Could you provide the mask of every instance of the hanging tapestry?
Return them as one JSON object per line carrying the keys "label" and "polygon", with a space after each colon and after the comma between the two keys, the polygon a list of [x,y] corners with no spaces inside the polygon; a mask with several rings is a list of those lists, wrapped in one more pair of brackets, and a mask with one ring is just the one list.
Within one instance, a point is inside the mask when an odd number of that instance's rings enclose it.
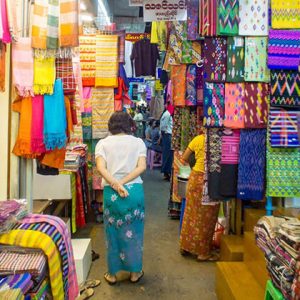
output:
{"label": "hanging tapestry", "polygon": [[240,130],[234,130],[226,129],[223,131],[222,142],[221,169],[220,182],[220,194],[225,197],[236,197],[237,191],[237,184],[238,168],[239,154],[240,134]]}
{"label": "hanging tapestry", "polygon": [[118,87],[118,72],[119,68],[118,57],[118,35],[97,35],[96,42],[96,74],[95,87]]}
{"label": "hanging tapestry", "polygon": [[197,101],[197,105],[203,105],[204,96],[203,95],[204,85],[204,81],[203,66],[199,67],[197,65],[196,70],[196,85]]}
{"label": "hanging tapestry", "polygon": [[271,70],[271,105],[274,106],[300,107],[300,75],[297,71],[279,70]]}
{"label": "hanging tapestry", "polygon": [[278,0],[271,0],[272,14],[272,28],[277,29],[293,29],[300,28],[300,1],[298,0],[284,0],[286,1]]}
{"label": "hanging tapestry", "polygon": [[105,138],[108,134],[108,122],[111,116],[114,112],[114,90],[111,88],[92,88],[92,99],[91,97],[92,105],[92,133],[93,139],[98,139]]}
{"label": "hanging tapestry", "polygon": [[248,130],[241,130],[240,141],[239,168],[238,166],[238,190],[237,197],[242,200],[263,200],[264,196],[265,179],[266,149],[266,137],[267,131],[260,129],[250,129]]}
{"label": "hanging tapestry", "polygon": [[180,107],[175,107],[173,119],[172,141],[172,149],[175,151],[177,151],[181,149],[181,130],[182,112],[182,108]]}
{"label": "hanging tapestry", "polygon": [[298,70],[300,63],[300,30],[270,30],[269,34],[268,55],[268,67],[271,69],[277,69]]}
{"label": "hanging tapestry", "polygon": [[253,0],[239,0],[239,21],[240,19],[239,28],[239,35],[250,36],[268,36],[268,0],[259,0],[261,1]]}
{"label": "hanging tapestry", "polygon": [[172,90],[173,98],[173,102],[174,106],[185,106],[186,86],[186,70],[187,66],[182,64],[182,65],[175,66],[175,65],[171,67],[171,72],[170,77],[172,82],[173,92]]}
{"label": "hanging tapestry", "polygon": [[196,106],[197,104],[197,100],[196,81],[196,65],[190,65],[187,67],[186,78],[186,105],[189,106]]}
{"label": "hanging tapestry", "polygon": [[193,60],[192,53],[192,43],[194,42],[187,40],[183,40],[182,43],[182,52],[181,63],[184,64],[191,64]]}
{"label": "hanging tapestry", "polygon": [[202,47],[202,45],[200,41],[193,41],[192,44],[192,63],[195,64],[199,63],[201,59]]}
{"label": "hanging tapestry", "polygon": [[204,80],[212,82],[226,82],[226,74],[227,52],[227,42],[226,38],[216,37],[214,38],[205,38],[204,45]]}
{"label": "hanging tapestry", "polygon": [[239,33],[239,0],[218,0],[217,17],[218,18],[217,31],[218,35],[227,35],[231,36],[240,34]]}
{"label": "hanging tapestry", "polygon": [[227,72],[226,81],[229,82],[243,82],[244,80],[244,67],[245,61],[244,38],[242,37],[228,37],[227,40]]}
{"label": "hanging tapestry", "polygon": [[76,84],[73,69],[72,59],[70,58],[56,58],[56,78],[61,78],[63,85],[64,94],[74,94],[76,91]]}
{"label": "hanging tapestry", "polygon": [[208,192],[208,130],[210,129],[205,128],[204,131],[205,141],[204,160],[204,171],[203,180],[202,199],[202,204],[205,205],[212,204],[211,202],[216,200],[214,200],[210,199]]}
{"label": "hanging tapestry", "polygon": [[182,107],[182,111],[181,130],[181,143],[180,150],[183,151],[187,148],[191,140],[190,137],[189,133],[191,128],[190,127],[190,111],[188,107],[184,107],[183,109]]}
{"label": "hanging tapestry", "polygon": [[267,37],[246,37],[245,40],[245,81],[266,82],[270,82],[270,72],[267,66]]}
{"label": "hanging tapestry", "polygon": [[207,83],[206,81],[204,89],[204,112],[203,125],[206,127],[222,127],[224,123],[224,116],[225,94],[225,85],[222,83]]}
{"label": "hanging tapestry", "polygon": [[298,124],[297,126],[299,111],[286,110],[282,108],[271,108],[269,114],[269,119],[270,139],[271,147],[300,147],[300,144],[298,134]]}
{"label": "hanging tapestry", "polygon": [[198,30],[199,22],[199,0],[188,0],[186,1],[187,7],[187,36],[188,40],[195,40],[199,38],[199,28]]}
{"label": "hanging tapestry", "polygon": [[208,128],[208,151],[207,155],[208,163],[208,194],[211,199],[217,200],[221,200],[223,198],[220,194],[220,183],[221,165],[222,143],[222,134],[223,130],[218,128]]}
{"label": "hanging tapestry", "polygon": [[265,83],[245,83],[245,94],[244,101],[245,117],[244,115],[245,128],[266,128],[268,120],[268,113],[269,93],[270,95],[269,89],[269,85]]}
{"label": "hanging tapestry", "polygon": [[300,178],[300,149],[298,148],[290,149],[292,148],[272,148],[269,142],[267,146],[267,196],[276,197],[300,197],[300,184],[299,186]]}
{"label": "hanging tapestry", "polygon": [[217,0],[200,0],[199,7],[199,16],[200,14],[199,20],[200,24],[199,28],[201,37],[202,36],[215,36],[216,34],[217,22]]}
{"label": "hanging tapestry", "polygon": [[81,66],[82,82],[83,86],[95,86],[96,68],[96,36],[80,36],[80,60]]}
{"label": "hanging tapestry", "polygon": [[230,128],[236,129],[240,128],[244,128],[245,124],[244,123],[244,116],[245,110],[244,106],[245,88],[245,83],[225,83],[225,109],[224,126]]}

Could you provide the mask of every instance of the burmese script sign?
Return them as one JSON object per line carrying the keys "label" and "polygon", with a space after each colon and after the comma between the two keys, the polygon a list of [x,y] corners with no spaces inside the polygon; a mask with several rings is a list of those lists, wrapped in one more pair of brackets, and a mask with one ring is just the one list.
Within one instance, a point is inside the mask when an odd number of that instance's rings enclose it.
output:
{"label": "burmese script sign", "polygon": [[187,6],[185,0],[144,0],[143,10],[144,14],[144,22],[161,21],[187,21]]}
{"label": "burmese script sign", "polygon": [[143,0],[129,0],[129,6],[143,6]]}

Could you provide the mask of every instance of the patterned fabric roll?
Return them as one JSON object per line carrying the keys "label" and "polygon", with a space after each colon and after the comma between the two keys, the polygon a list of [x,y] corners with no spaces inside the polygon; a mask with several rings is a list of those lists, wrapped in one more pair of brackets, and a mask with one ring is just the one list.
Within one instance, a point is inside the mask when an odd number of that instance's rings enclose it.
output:
{"label": "patterned fabric roll", "polygon": [[239,0],[219,0],[217,1],[218,5],[218,24],[217,31],[219,35],[238,35],[239,31]]}
{"label": "patterned fabric roll", "polygon": [[300,63],[300,30],[270,30],[269,34],[268,53],[268,67],[271,69],[279,69],[298,70]]}
{"label": "patterned fabric roll", "polygon": [[244,69],[245,61],[244,38],[242,37],[228,37],[227,42],[228,43],[227,48],[227,72],[226,81],[229,82],[243,82],[244,80]]}
{"label": "patterned fabric roll", "polygon": [[300,107],[300,75],[297,71],[279,70],[271,70],[271,105],[274,106]]}
{"label": "patterned fabric roll", "polygon": [[214,36],[216,35],[217,23],[217,0],[200,0],[200,21],[200,25],[199,27],[201,36]]}

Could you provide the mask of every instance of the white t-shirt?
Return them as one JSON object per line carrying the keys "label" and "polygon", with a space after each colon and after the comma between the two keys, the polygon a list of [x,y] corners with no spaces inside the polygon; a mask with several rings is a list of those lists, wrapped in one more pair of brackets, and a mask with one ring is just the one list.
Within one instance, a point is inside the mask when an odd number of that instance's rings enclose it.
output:
{"label": "white t-shirt", "polygon": [[[119,180],[123,178],[130,173],[136,168],[139,157],[147,157],[146,151],[147,153],[146,147],[142,139],[129,135],[113,135],[99,141],[96,146],[95,153],[95,157],[102,157],[106,161],[106,165],[107,169],[111,175],[115,178]],[[143,183],[143,182],[140,176],[135,179],[127,184],[139,183]],[[103,184],[108,185],[104,180]]]}

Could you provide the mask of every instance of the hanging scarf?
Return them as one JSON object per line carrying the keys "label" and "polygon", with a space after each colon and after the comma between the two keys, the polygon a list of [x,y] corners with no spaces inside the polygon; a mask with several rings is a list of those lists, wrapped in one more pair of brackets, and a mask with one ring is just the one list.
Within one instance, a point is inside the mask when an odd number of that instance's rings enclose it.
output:
{"label": "hanging scarf", "polygon": [[[62,1],[52,0],[48,0],[48,6],[47,27],[47,49],[57,49],[58,47],[58,42],[59,22],[60,12],[59,7],[59,3]],[[63,20],[62,16],[60,20]]]}
{"label": "hanging scarf", "polygon": [[33,71],[33,52],[31,46],[31,38],[19,38],[17,43],[12,43],[12,53],[13,75],[13,83],[18,90],[18,94],[24,97],[29,96],[33,96],[33,76],[34,78]]}
{"label": "hanging scarf", "polygon": [[78,0],[60,0],[60,23],[59,27],[60,31],[59,38],[59,47],[77,47],[79,44],[79,2]]}
{"label": "hanging scarf", "polygon": [[18,32],[17,15],[16,17],[17,9],[21,9],[20,5],[18,8],[17,3],[17,1],[15,0],[4,0],[6,1],[7,15],[9,32],[11,36],[11,38],[15,41],[17,41]]}
{"label": "hanging scarf", "polygon": [[74,94],[76,91],[76,84],[73,69],[72,59],[68,58],[56,58],[56,76],[57,80],[58,78],[62,79],[63,85],[64,94]]}
{"label": "hanging scarf", "polygon": [[34,93],[43,95],[44,94],[52,94],[53,92],[53,88],[55,80],[55,59],[54,57],[50,58],[41,58],[35,57],[34,60]]}
{"label": "hanging scarf", "polygon": [[196,82],[196,65],[190,65],[187,67],[186,78],[186,105],[189,106],[196,106],[197,104]]}
{"label": "hanging scarf", "polygon": [[5,76],[6,64],[5,60],[6,56],[6,48],[5,44],[3,44],[0,40],[0,92],[4,92],[5,90]]}
{"label": "hanging scarf", "polygon": [[1,12],[2,30],[2,35],[1,39],[3,43],[11,43],[11,36],[9,30],[8,17],[7,13],[7,9],[6,0],[2,0],[1,3]]}
{"label": "hanging scarf", "polygon": [[32,98],[32,117],[33,125],[31,129],[31,148],[33,153],[40,154],[44,153],[46,151],[44,143],[43,131],[44,127],[44,100],[43,96],[39,95],[38,95]]}
{"label": "hanging scarf", "polygon": [[61,79],[57,79],[55,82],[54,91],[53,95],[45,95],[44,98],[44,142],[47,150],[52,150],[56,148],[60,149],[66,146],[66,131],[67,127],[66,120],[66,111],[64,99],[62,83]]}

